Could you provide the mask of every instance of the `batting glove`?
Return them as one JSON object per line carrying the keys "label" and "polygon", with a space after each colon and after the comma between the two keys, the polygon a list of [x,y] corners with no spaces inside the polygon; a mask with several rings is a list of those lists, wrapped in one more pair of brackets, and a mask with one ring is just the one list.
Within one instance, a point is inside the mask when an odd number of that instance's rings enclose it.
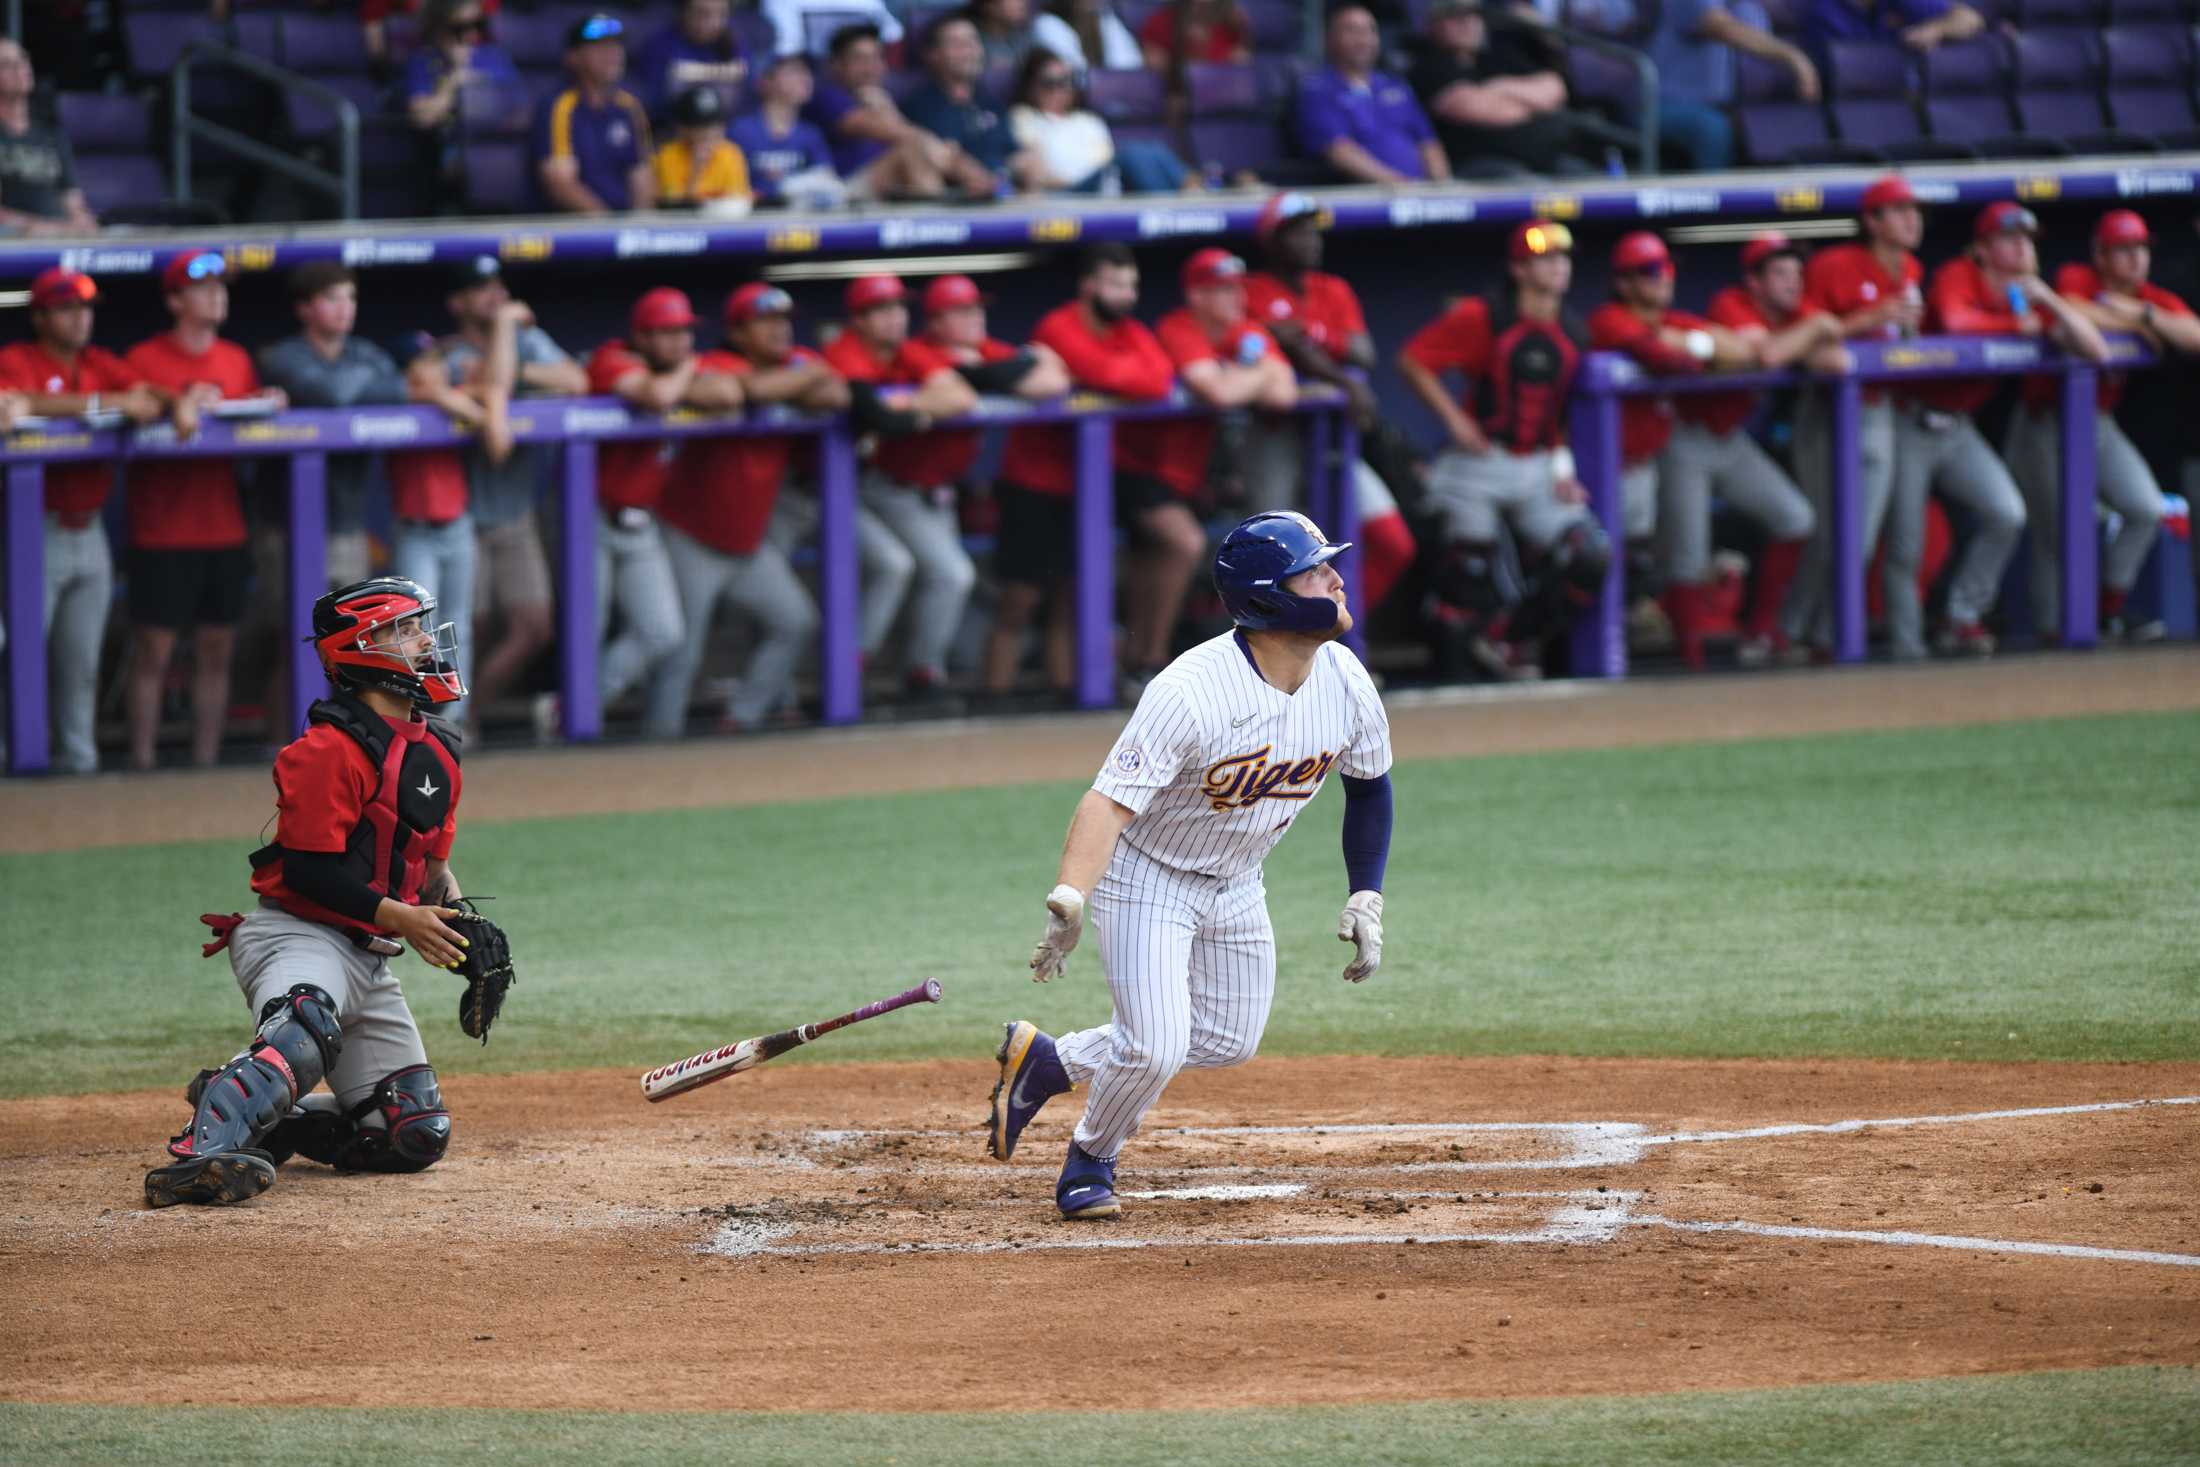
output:
{"label": "batting glove", "polygon": [[1056,886],[1045,900],[1048,913],[1047,927],[1030,960],[1034,980],[1043,983],[1063,973],[1068,955],[1076,948],[1081,937],[1085,903],[1083,895],[1073,886],[1065,883]]}
{"label": "batting glove", "polygon": [[1338,929],[1339,940],[1355,945],[1356,956],[1344,969],[1342,976],[1347,981],[1358,983],[1372,976],[1381,965],[1383,942],[1382,918],[1384,902],[1381,892],[1363,889],[1350,896],[1341,914]]}

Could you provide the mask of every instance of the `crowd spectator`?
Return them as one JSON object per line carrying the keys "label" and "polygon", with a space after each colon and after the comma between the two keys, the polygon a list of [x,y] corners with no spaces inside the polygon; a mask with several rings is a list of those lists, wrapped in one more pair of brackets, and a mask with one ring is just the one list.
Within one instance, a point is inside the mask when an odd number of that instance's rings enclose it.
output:
{"label": "crowd spectator", "polygon": [[1105,120],[1088,106],[1068,63],[1045,49],[1034,49],[1021,66],[1009,115],[1010,132],[1017,150],[1031,159],[1023,180],[1028,191],[1166,193],[1199,186],[1197,179],[1165,145],[1144,139],[1117,144]]}
{"label": "crowd spectator", "polygon": [[1331,11],[1326,32],[1327,65],[1302,79],[1294,103],[1294,128],[1300,147],[1309,157],[1324,160],[1346,182],[1395,183],[1449,179],[1449,163],[1424,111],[1404,82],[1376,68],[1381,42],[1374,18],[1364,5],[1346,2]]}
{"label": "crowd spectator", "polygon": [[[44,585],[43,631],[47,638],[56,770],[81,774],[96,773],[99,761],[94,734],[99,657],[112,598],[113,563],[101,515],[114,482],[114,467],[105,461],[49,465],[45,471],[43,543]],[[31,282],[28,317],[33,337],[0,349],[0,395],[11,399],[16,410],[44,416],[83,416],[111,408],[140,426],[170,415],[182,437],[197,432],[197,400],[153,388],[121,358],[91,343],[99,291],[90,276],[58,267],[43,272]]]}
{"label": "crowd spectator", "polygon": [[535,118],[532,154],[540,203],[544,211],[596,215],[652,208],[656,201],[650,129],[644,106],[620,81],[625,69],[624,26],[616,17],[598,13],[576,20],[568,32],[565,60],[571,84],[545,98]]}
{"label": "crowd spectator", "polygon": [[1081,80],[1089,69],[1132,70],[1144,65],[1144,55],[1137,39],[1106,0],[1050,0],[1045,9],[1033,19],[1034,42],[1065,60]]}
{"label": "crowd spectator", "polygon": [[97,229],[98,221],[77,184],[71,147],[61,130],[33,117],[30,105],[36,82],[29,53],[15,40],[0,38],[0,235],[12,233],[34,236],[87,234]]}
{"label": "crowd spectator", "polygon": [[[133,627],[125,699],[133,768],[153,768],[167,670],[182,632],[191,629],[191,759],[201,766],[215,763],[225,722],[236,627],[243,616],[250,579],[248,539],[234,462],[223,457],[139,462],[128,470],[126,495],[129,527],[128,608]],[[287,404],[280,388],[262,388],[248,351],[218,334],[230,311],[223,256],[213,250],[186,250],[167,264],[160,282],[173,327],[133,347],[124,360],[147,383],[204,411],[223,401],[254,399],[273,411]]]}
{"label": "crowd spectator", "polygon": [[985,56],[975,24],[960,11],[935,23],[925,39],[924,64],[930,80],[907,100],[904,111],[910,121],[957,147],[983,169],[995,192],[1006,193],[1036,165],[1030,155],[1017,152],[1003,117],[983,100],[978,89],[985,72]]}
{"label": "crowd spectator", "polygon": [[468,91],[489,94],[493,105],[504,102],[516,110],[524,106],[523,82],[510,56],[487,37],[487,13],[480,0],[429,0],[422,13],[421,44],[407,60],[398,88],[409,123],[420,139],[423,169],[436,184],[425,191],[438,211],[462,206],[465,186],[461,134]]}
{"label": "crowd spectator", "polygon": [[747,159],[752,189],[759,203],[831,206],[845,197],[845,188],[832,166],[831,152],[822,133],[802,115],[813,94],[813,77],[808,59],[800,54],[782,54],[767,61],[758,79],[756,109],[735,121],[730,130],[731,139]]}
{"label": "crowd spectator", "polygon": [[661,207],[701,207],[717,213],[745,213],[753,198],[746,156],[728,134],[726,107],[717,89],[701,85],[682,92],[673,103],[668,117],[673,135],[657,149],[654,166]]}
{"label": "crowd spectator", "polygon": [[830,37],[825,77],[818,81],[804,116],[824,134],[830,146],[832,166],[842,176],[852,199],[935,199],[946,193],[951,182],[968,192],[989,193],[991,177],[957,148],[907,120],[885,83],[889,71],[879,28],[867,22],[842,27]]}
{"label": "crowd spectator", "polygon": [[1164,73],[1180,63],[1247,64],[1251,61],[1251,25],[1236,0],[1171,0],[1155,9],[1139,27],[1138,38],[1147,68]]}
{"label": "crowd spectator", "polygon": [[1430,120],[1455,177],[1489,179],[1528,176],[1582,176],[1597,173],[1595,166],[1570,152],[1574,128],[1566,109],[1569,98],[1565,81],[1540,52],[1492,45],[1482,0],[1438,0],[1429,11],[1426,30],[1409,73],[1410,84]]}
{"label": "crowd spectator", "polygon": [[[1075,578],[1074,451],[1072,430],[1055,427],[1020,427],[1011,432],[1000,464],[998,562],[1001,595],[986,652],[985,687],[991,695],[1013,690],[1026,633],[1036,613],[1045,606],[1044,657],[1049,686],[1065,694],[1073,684],[1074,659],[1070,593]],[[1140,283],[1137,259],[1125,245],[1092,246],[1081,258],[1076,298],[1048,313],[1033,332],[1033,341],[1058,355],[1076,386],[1134,401],[1153,401],[1169,396],[1175,382],[1169,355],[1149,329],[1133,318]],[[1113,504],[1119,522],[1133,533],[1135,549],[1128,569],[1130,645],[1142,649],[1152,646],[1156,583],[1183,579],[1182,565],[1204,553],[1204,538],[1194,522],[1185,534],[1189,514],[1165,483],[1132,466],[1131,429],[1118,427]]]}
{"label": "crowd spectator", "polygon": [[752,65],[731,27],[731,0],[683,0],[676,21],[647,40],[634,57],[635,90],[655,121],[665,122],[676,99],[692,88],[705,87],[717,91],[724,112],[735,112]]}
{"label": "crowd spectator", "polygon": [[972,0],[966,11],[978,32],[988,72],[1007,72],[1021,66],[1037,44],[1031,0]]}
{"label": "crowd spectator", "polygon": [[[1934,650],[1950,656],[1989,656],[1997,644],[1982,623],[1998,598],[2002,577],[2026,522],[2025,504],[2006,465],[1988,447],[1973,418],[2000,386],[1998,379],[1980,376],[1909,383],[1896,418],[1895,472],[1883,548],[1888,621],[1893,654],[1900,661],[1925,657],[1924,614],[1917,580],[1924,552],[1927,496],[1934,489],[1970,510],[1972,529],[1949,584],[1945,620],[1934,638]],[[2038,277],[2035,216],[2011,200],[1988,204],[1975,218],[1971,250],[1937,268],[1927,289],[1927,334],[2046,336],[2063,349],[2097,364],[2106,360],[2108,349],[2096,325]]]}
{"label": "crowd spectator", "polygon": [[[544,445],[514,445],[501,454],[496,444],[479,440],[463,455],[469,506],[477,537],[474,611],[494,611],[500,634],[466,680],[470,709],[492,706],[553,638],[552,584],[536,513],[537,491],[552,451]],[[477,395],[485,404],[530,396],[579,396],[589,392],[588,374],[536,321],[531,306],[512,297],[496,257],[481,254],[454,269],[446,302],[457,329],[436,344],[449,388]]]}
{"label": "crowd spectator", "polygon": [[1658,70],[1659,127],[1662,144],[1685,159],[1688,168],[1714,172],[1731,166],[1734,152],[1733,128],[1726,109],[1735,101],[1735,52],[1745,52],[1788,68],[1797,100],[1810,103],[1820,100],[1821,83],[1816,66],[1803,50],[1773,34],[1768,17],[1756,0],[1671,0],[1660,9],[1657,25],[1645,48]]}
{"label": "crowd spectator", "polygon": [[[358,0],[358,15],[362,29],[362,45],[371,65],[378,70],[389,65],[396,49],[391,45],[388,21],[393,15],[411,15],[427,8],[423,0]],[[501,0],[479,0],[479,9],[485,18],[493,21],[501,7]],[[214,0],[213,11],[217,19],[224,18],[230,6],[229,0]]]}
{"label": "crowd spectator", "polygon": [[[793,546],[816,531],[818,512],[815,496],[789,493],[798,453],[798,441],[784,434],[699,440],[681,455],[666,496],[666,541],[688,629],[673,664],[684,698],[703,666],[715,607],[729,600],[757,622],[758,636],[740,676],[728,689],[719,726],[723,733],[761,729],[794,700],[793,672],[817,632],[818,611],[790,562]],[[757,281],[734,291],[725,306],[726,348],[705,355],[700,383],[733,385],[747,403],[833,412],[849,406],[848,387],[816,353],[795,343],[792,298],[775,287]]]}
{"label": "crowd spectator", "polygon": [[[907,599],[911,626],[905,660],[905,687],[920,699],[935,696],[944,688],[946,654],[975,581],[975,570],[960,541],[954,474],[942,460],[938,434],[881,435],[860,482],[861,507],[895,550],[885,573],[865,581],[859,649],[874,668]],[[848,382],[897,389],[898,407],[928,420],[956,416],[975,408],[978,394],[951,357],[922,337],[911,339],[906,289],[897,277],[880,275],[853,280],[845,293],[845,329],[825,348],[826,361]]]}
{"label": "crowd spectator", "polygon": [[884,0],[762,0],[762,12],[773,26],[776,54],[821,54],[833,32],[850,23],[867,23],[876,27],[886,45],[899,47],[904,38],[904,26]]}
{"label": "crowd spectator", "polygon": [[1883,5],[1874,0],[1808,0],[1803,18],[1803,48],[1818,70],[1825,70],[1832,41],[1882,41],[1923,53],[1949,42],[1968,39],[1985,29],[1982,15],[1962,0],[1893,0]]}

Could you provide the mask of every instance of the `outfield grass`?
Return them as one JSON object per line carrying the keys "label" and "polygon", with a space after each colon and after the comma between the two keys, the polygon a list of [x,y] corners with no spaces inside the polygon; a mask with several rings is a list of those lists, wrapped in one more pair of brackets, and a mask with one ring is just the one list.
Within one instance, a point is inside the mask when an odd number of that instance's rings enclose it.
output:
{"label": "outfield grass", "polygon": [[443,1462],[522,1462],[543,1467],[691,1460],[808,1467],[819,1463],[1028,1467],[1051,1461],[1190,1467],[1392,1465],[1527,1467],[1625,1462],[1632,1467],[2078,1467],[2166,1467],[2200,1461],[2200,1381],[2190,1369],[2136,1368],[1769,1391],[1286,1410],[1032,1415],[644,1414],[437,1410],[125,1408],[0,1405],[0,1463],[343,1461],[349,1467],[414,1467]]}
{"label": "outfield grass", "polygon": [[[2092,1060],[2200,1058],[2200,950],[2192,936],[2200,869],[2199,715],[2171,714],[1400,765],[1384,971],[1366,988],[1341,984],[1334,919],[1344,894],[1334,793],[1310,810],[1268,866],[1283,976],[1265,1048],[1272,1053],[1852,1056]],[[457,1035],[455,983],[407,958],[401,971],[443,1072],[659,1063],[707,1044],[838,1012],[929,974],[946,983],[949,1001],[853,1030],[785,1062],[979,1055],[1013,1014],[1058,1026],[1098,1021],[1107,1005],[1090,942],[1063,981],[1035,990],[1022,973],[1077,785],[1067,784],[760,807],[520,822],[464,830],[454,864],[514,935],[522,978],[486,1051]],[[9,947],[0,996],[0,1095],[166,1085],[234,1050],[244,1018],[226,963],[199,961],[197,914],[246,902],[244,846],[227,841],[0,858],[0,908]]]}

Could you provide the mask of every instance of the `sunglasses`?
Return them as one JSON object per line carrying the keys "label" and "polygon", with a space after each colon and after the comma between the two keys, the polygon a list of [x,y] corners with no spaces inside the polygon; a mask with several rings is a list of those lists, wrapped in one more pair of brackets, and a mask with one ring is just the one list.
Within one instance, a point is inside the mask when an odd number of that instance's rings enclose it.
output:
{"label": "sunglasses", "polygon": [[460,38],[478,41],[487,35],[487,24],[482,16],[454,18],[449,25],[450,33]]}
{"label": "sunglasses", "polygon": [[1530,255],[1539,256],[1554,253],[1571,253],[1574,247],[1573,235],[1565,225],[1556,223],[1541,223],[1528,228],[1523,237],[1523,246]]}
{"label": "sunglasses", "polygon": [[1671,275],[1673,267],[1670,263],[1661,261],[1649,263],[1624,272],[1637,278],[1660,279]]}
{"label": "sunglasses", "polygon": [[2020,233],[2035,236],[2039,231],[2039,222],[2031,211],[2020,208],[2001,214],[1995,233],[2004,234]]}
{"label": "sunglasses", "polygon": [[226,262],[223,255],[204,253],[193,258],[187,265],[184,273],[189,280],[196,281],[223,277],[226,272]]}
{"label": "sunglasses", "polygon": [[749,317],[770,314],[787,314],[792,312],[794,305],[791,296],[782,290],[772,289],[758,294],[749,305],[748,312]]}
{"label": "sunglasses", "polygon": [[595,15],[585,21],[578,31],[579,43],[587,43],[623,36],[623,24],[616,18],[605,15]]}

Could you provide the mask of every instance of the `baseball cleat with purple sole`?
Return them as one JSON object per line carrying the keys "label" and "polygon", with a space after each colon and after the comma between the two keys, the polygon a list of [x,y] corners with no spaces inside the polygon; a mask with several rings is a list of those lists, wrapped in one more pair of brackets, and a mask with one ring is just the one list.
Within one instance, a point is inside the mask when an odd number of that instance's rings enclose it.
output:
{"label": "baseball cleat with purple sole", "polygon": [[1084,1220],[1116,1217],[1121,1209],[1114,1191],[1115,1162],[1092,1157],[1072,1140],[1057,1186],[1057,1207],[1065,1220]]}
{"label": "baseball cleat with purple sole", "polygon": [[1012,1157],[1020,1135],[1048,1099],[1073,1088],[1050,1037],[1028,1021],[1012,1021],[1006,1024],[1003,1043],[997,1054],[999,1077],[992,1093],[989,1120],[988,1153],[1005,1162]]}

